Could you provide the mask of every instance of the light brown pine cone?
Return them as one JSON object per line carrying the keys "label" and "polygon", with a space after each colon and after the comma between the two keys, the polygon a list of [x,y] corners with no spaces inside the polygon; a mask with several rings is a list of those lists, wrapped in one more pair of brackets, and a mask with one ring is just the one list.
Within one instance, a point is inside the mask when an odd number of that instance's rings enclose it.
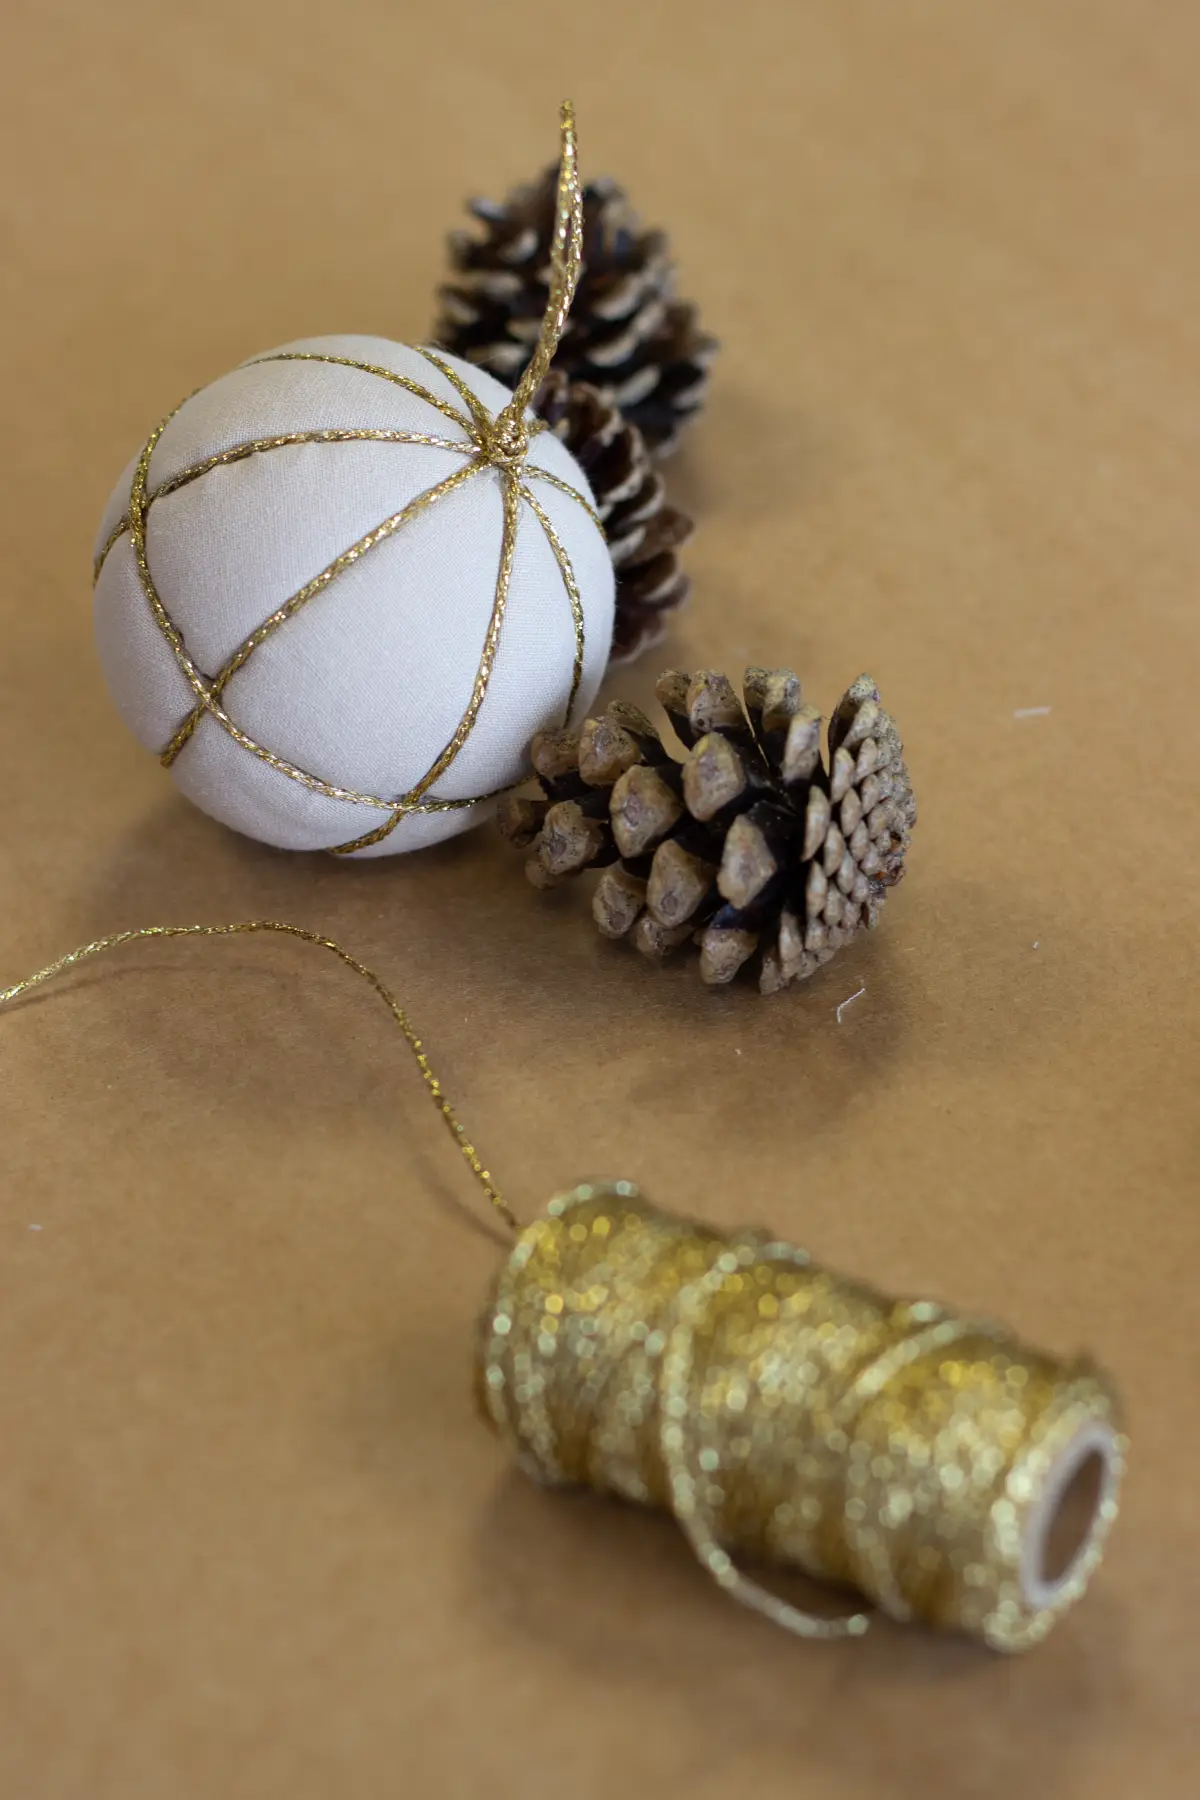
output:
{"label": "light brown pine cone", "polygon": [[540,792],[503,801],[498,820],[505,837],[528,850],[527,872],[534,885],[545,888],[590,868],[601,871],[592,899],[595,922],[606,937],[630,936],[641,952],[657,960],[694,943],[700,950],[700,977],[711,985],[727,982],[746,964],[755,967],[764,994],[811,975],[860,931],[876,926],[887,890],[900,880],[917,811],[899,734],[868,675],[860,677],[841,699],[828,725],[828,760],[822,759],[820,714],[802,701],[799,681],[790,670],[747,669],[742,705],[724,674],[667,672],[656,692],[687,754],[676,761],[645,713],[621,701],[577,732],[542,732],[530,748]]}

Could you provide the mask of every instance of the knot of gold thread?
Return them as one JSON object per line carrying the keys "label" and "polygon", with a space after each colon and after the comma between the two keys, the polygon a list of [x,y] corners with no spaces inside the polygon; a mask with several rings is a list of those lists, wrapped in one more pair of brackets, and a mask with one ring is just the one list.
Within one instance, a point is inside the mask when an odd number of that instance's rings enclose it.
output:
{"label": "knot of gold thread", "polygon": [[[1061,1362],[1023,1346],[1000,1326],[959,1317],[933,1302],[896,1300],[820,1268],[802,1251],[758,1233],[724,1235],[653,1207],[629,1182],[580,1186],[523,1230],[480,1323],[476,1367],[480,1405],[528,1470],[545,1481],[574,1483],[673,1511],[703,1565],[724,1590],[798,1636],[820,1638],[860,1634],[868,1619],[814,1617],[748,1579],[734,1564],[735,1555],[852,1585],[892,1617],[970,1632],[997,1649],[1018,1650],[1038,1640],[1086,1587],[1113,1516],[1123,1443],[1113,1387],[1088,1361]],[[1032,1603],[1022,1579],[1022,1554],[1053,1466],[1092,1432],[1106,1449],[1087,1527],[1044,1602]]]}
{"label": "knot of gold thread", "polygon": [[[382,842],[410,815],[462,810],[496,798],[504,788],[466,798],[442,799],[431,792],[461,754],[475,726],[488,691],[505,621],[519,521],[528,512],[545,536],[555,560],[571,612],[575,643],[571,684],[563,722],[569,725],[584,672],[585,624],[582,600],[568,552],[528,482],[535,479],[556,488],[582,509],[602,535],[604,527],[586,496],[550,471],[525,464],[531,438],[545,426],[526,417],[563,332],[582,263],[582,206],[573,107],[564,101],[561,118],[561,167],[551,249],[551,278],[545,315],[533,356],[510,402],[494,415],[451,363],[427,347],[418,352],[445,378],[462,402],[461,407],[408,376],[389,368],[330,353],[280,350],[256,361],[301,361],[344,366],[404,388],[458,428],[465,437],[396,430],[333,428],[291,433],[239,443],[179,472],[155,488],[149,484],[153,453],[174,413],[152,434],[135,466],[127,511],[102,548],[95,567],[97,579],[109,551],[128,533],[143,597],[193,695],[191,708],[159,755],[170,768],[205,718],[213,721],[245,750],[308,791],[387,815],[375,828],[330,849],[333,855],[349,855]],[[493,604],[471,693],[455,731],[425,773],[401,796],[383,797],[336,784],[281,757],[237,725],[224,706],[226,687],[262,645],[323,592],[348,568],[475,477],[494,469],[502,486],[503,524]],[[148,518],[155,502],[216,470],[250,457],[299,445],[352,441],[416,444],[456,453],[465,459],[460,466],[345,549],[261,623],[212,676],[197,667],[153,580],[147,546]]]}
{"label": "knot of gold thread", "polygon": [[514,418],[502,411],[490,429],[481,430],[479,437],[480,453],[490,465],[511,470],[520,468],[528,454],[530,443],[530,433],[523,418]]}

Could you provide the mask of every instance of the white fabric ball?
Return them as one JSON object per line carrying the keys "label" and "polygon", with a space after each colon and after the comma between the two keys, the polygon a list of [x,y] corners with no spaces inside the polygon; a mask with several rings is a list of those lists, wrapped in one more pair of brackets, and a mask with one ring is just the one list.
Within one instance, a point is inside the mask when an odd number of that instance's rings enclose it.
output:
{"label": "white fabric ball", "polygon": [[[462,729],[479,680],[496,599],[502,540],[505,470],[491,463],[361,551],[267,633],[215,694],[169,767],[181,791],[216,819],[267,843],[292,850],[341,849],[385,828],[387,834],[351,853],[369,857],[414,849],[458,833],[484,815],[486,797],[522,778],[533,733],[582,718],[602,679],[612,641],[613,569],[586,477],[565,446],[545,430],[532,437],[518,473],[558,540],[559,553],[528,499],[521,499],[507,600],[486,691],[468,732]],[[140,567],[130,520],[138,457],[115,489],[98,533],[95,626],[101,664],[119,711],[140,742],[162,754],[246,641],[345,553],[477,456],[464,395],[426,353],[375,337],[345,336],[302,340],[249,362],[187,400],[160,432],[145,468],[145,567]],[[512,397],[496,379],[458,359],[442,356],[493,421]],[[445,769],[396,822],[396,803],[419,787],[458,736],[462,744]],[[396,440],[395,433],[436,437],[438,446]],[[155,620],[155,592],[170,624]],[[387,375],[419,385],[424,398]]]}

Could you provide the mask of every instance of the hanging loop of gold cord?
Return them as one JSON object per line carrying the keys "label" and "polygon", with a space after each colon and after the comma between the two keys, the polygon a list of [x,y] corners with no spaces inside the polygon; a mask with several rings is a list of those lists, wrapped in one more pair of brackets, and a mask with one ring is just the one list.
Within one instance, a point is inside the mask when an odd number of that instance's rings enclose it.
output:
{"label": "hanging loop of gold cord", "polygon": [[[431,433],[381,433],[344,427],[258,439],[231,446],[155,486],[149,484],[154,449],[178,408],[160,425],[144,448],[132,480],[127,511],[105,543],[94,570],[97,580],[109,552],[128,533],[145,602],[193,695],[189,712],[159,755],[169,767],[204,718],[214,721],[233,741],[287,779],[312,792],[387,815],[376,826],[328,848],[331,855],[351,856],[383,841],[411,815],[463,810],[496,798],[508,787],[449,800],[432,791],[466,746],[487,693],[505,619],[514,534],[519,516],[527,509],[545,532],[560,570],[575,630],[574,670],[563,722],[569,726],[582,675],[585,637],[583,612],[569,556],[525,484],[530,478],[550,484],[581,508],[603,536],[603,525],[586,496],[540,465],[526,466],[531,440],[547,426],[526,414],[561,339],[581,270],[583,212],[573,108],[569,100],[562,105],[562,151],[551,250],[551,276],[546,309],[532,360],[511,400],[495,415],[451,363],[427,346],[418,351],[457,392],[467,411],[398,370],[326,352],[280,350],[252,360],[255,364],[300,362],[350,367],[406,390],[461,428],[466,440],[442,440],[443,448],[460,449],[468,461],[352,544],[281,605],[248,636],[222,668],[209,676],[194,663],[154,581],[147,549],[147,517],[156,500],[228,463],[300,442],[334,442],[357,438],[439,443]],[[455,731],[426,773],[402,795],[380,796],[340,786],[288,761],[241,728],[222,703],[228,683],[261,645],[353,563],[478,474],[488,470],[499,473],[505,498],[505,529],[493,607],[470,700]]]}
{"label": "hanging loop of gold cord", "polygon": [[387,1006],[411,1050],[427,1088],[451,1136],[494,1209],[514,1231],[520,1228],[517,1219],[496,1187],[429,1063],[422,1041],[414,1031],[402,1006],[381,978],[332,939],[290,923],[271,920],[254,920],[220,924],[157,925],[116,933],[73,950],[30,977],[0,991],[0,1008],[92,958],[140,940],[194,937],[214,938],[265,932],[280,933],[328,951],[366,982]]}
{"label": "hanging loop of gold cord", "polygon": [[555,215],[550,251],[551,273],[547,305],[535,351],[518,384],[511,401],[496,418],[491,445],[492,460],[519,461],[528,449],[525,415],[545,377],[561,340],[580,276],[583,244],[583,198],[577,163],[577,144],[573,104],[567,99],[561,107],[561,151]]}

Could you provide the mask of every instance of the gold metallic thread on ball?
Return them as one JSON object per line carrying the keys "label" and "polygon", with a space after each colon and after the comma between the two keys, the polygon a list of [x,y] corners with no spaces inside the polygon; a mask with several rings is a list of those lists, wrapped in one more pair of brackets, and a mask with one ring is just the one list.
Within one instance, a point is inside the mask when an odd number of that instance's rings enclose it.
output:
{"label": "gold metallic thread on ball", "polygon": [[[585,631],[582,599],[569,555],[529,482],[543,480],[577,503],[603,535],[603,524],[584,495],[552,472],[526,466],[529,440],[547,427],[526,413],[554,357],[578,284],[582,261],[583,206],[573,105],[564,100],[560,115],[561,148],[547,306],[531,359],[511,399],[495,416],[446,360],[425,346],[418,353],[452,385],[467,410],[458,409],[427,387],[396,371],[343,356],[284,350],[253,359],[253,363],[306,362],[338,364],[404,388],[444,415],[466,434],[466,442],[423,433],[361,429],[319,429],[245,441],[204,459],[153,489],[149,477],[154,449],[185,401],[154,430],[135,465],[127,509],[100,550],[93,573],[97,579],[113,546],[128,533],[143,599],[194,696],[192,709],[159,753],[162,764],[170,768],[205,716],[212,719],[244,750],[311,793],[375,809],[387,815],[377,827],[331,848],[330,854],[348,856],[385,840],[409,815],[460,810],[498,798],[505,788],[463,799],[440,799],[430,792],[466,747],[487,694],[502,637],[522,508],[537,522],[550,547],[571,613],[575,643],[572,682],[563,724],[569,722],[583,674]],[[421,778],[402,796],[383,797],[332,783],[285,759],[238,726],[222,704],[226,688],[255,652],[349,567],[471,480],[492,469],[501,477],[503,525],[492,611],[469,701],[453,734]],[[153,503],[228,464],[296,445],[352,441],[418,444],[455,451],[468,458],[461,467],[384,520],[339,555],[256,627],[212,677],[198,668],[155,583],[148,556],[148,520]]]}

